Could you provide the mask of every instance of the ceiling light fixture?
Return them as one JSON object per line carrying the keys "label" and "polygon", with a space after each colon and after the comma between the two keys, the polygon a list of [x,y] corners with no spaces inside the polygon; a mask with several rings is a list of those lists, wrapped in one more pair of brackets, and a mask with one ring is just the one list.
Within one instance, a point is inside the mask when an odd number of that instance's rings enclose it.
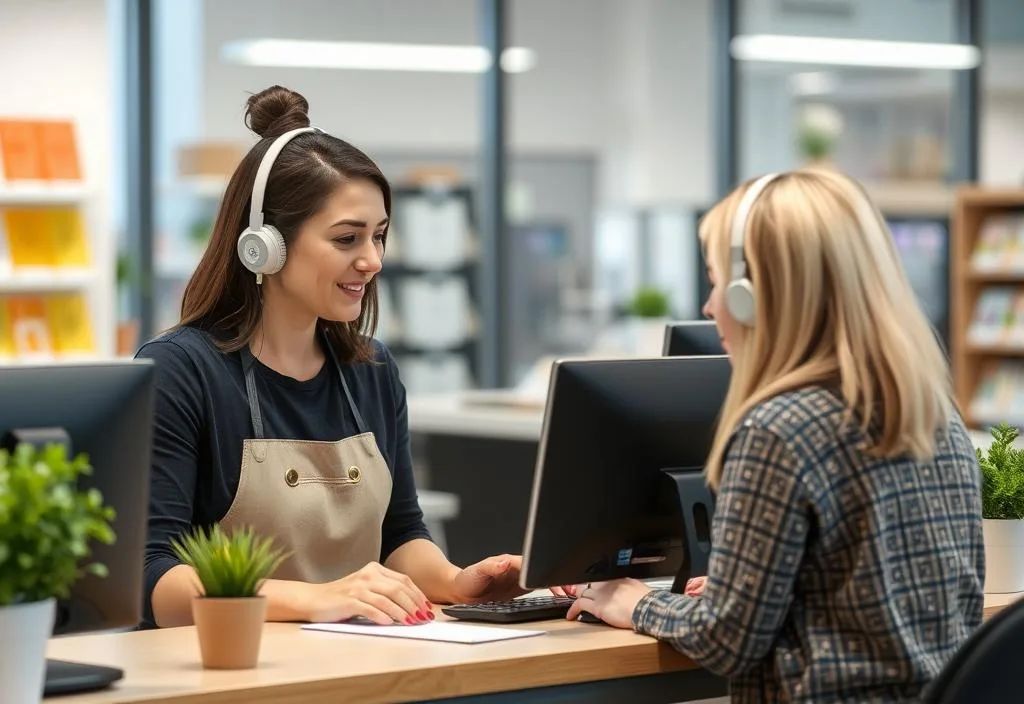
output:
{"label": "ceiling light fixture", "polygon": [[[398,71],[481,73],[489,69],[491,64],[491,53],[481,46],[316,41],[279,39],[254,39],[232,42],[223,46],[221,54],[225,60],[245,65],[260,66]],[[501,65],[505,72],[520,73],[531,69],[535,64],[535,56],[531,49],[511,46],[502,52]]]}
{"label": "ceiling light fixture", "polygon": [[729,49],[733,57],[740,61],[784,62],[790,63],[897,68],[960,70],[973,68],[979,65],[981,57],[978,47],[972,45],[904,42],[858,39],[771,35],[743,35],[732,38]]}

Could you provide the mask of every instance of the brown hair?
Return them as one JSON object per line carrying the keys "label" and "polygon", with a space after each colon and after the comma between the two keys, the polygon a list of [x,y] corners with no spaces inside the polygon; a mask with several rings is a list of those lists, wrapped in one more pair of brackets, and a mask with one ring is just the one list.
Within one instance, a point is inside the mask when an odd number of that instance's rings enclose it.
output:
{"label": "brown hair", "polygon": [[[307,100],[298,93],[275,85],[247,99],[245,124],[261,138],[237,166],[228,183],[207,248],[184,291],[179,326],[191,325],[211,332],[224,352],[233,352],[249,344],[261,319],[262,298],[255,276],[246,269],[236,254],[237,239],[248,223],[252,189],[259,164],[274,139],[289,130],[310,126]],[[382,172],[364,152],[345,141],[321,132],[309,132],[294,137],[280,152],[270,172],[263,202],[264,221],[278,229],[288,246],[304,222],[317,213],[334,190],[347,180],[367,179],[380,187],[388,217],[391,213],[391,187]],[[357,320],[347,323],[319,320],[319,327],[325,332],[342,362],[369,361],[373,355],[369,344],[378,323],[378,294],[376,277],[367,286],[362,310]]]}

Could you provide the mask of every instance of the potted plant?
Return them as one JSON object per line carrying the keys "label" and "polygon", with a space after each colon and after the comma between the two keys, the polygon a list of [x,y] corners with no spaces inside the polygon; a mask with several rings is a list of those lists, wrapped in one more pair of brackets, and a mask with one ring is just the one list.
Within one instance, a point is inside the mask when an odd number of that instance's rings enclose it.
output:
{"label": "potted plant", "polygon": [[202,591],[192,601],[192,613],[198,635],[203,666],[210,669],[249,669],[255,667],[258,661],[261,638],[267,607],[266,598],[259,594],[263,581],[272,574],[287,556],[273,547],[271,539],[259,537],[251,528],[239,528],[227,533],[217,524],[209,530],[198,529],[171,543],[180,560],[195,569]]}
{"label": "potted plant", "polygon": [[117,326],[117,355],[122,356],[129,356],[133,355],[138,345],[139,331],[139,320],[127,317],[130,306],[130,286],[136,280],[131,259],[127,253],[122,252],[117,255],[115,272],[118,301],[118,308],[121,312]]}
{"label": "potted plant", "polygon": [[49,444],[42,448],[20,442],[12,452],[0,448],[0,702],[7,704],[36,704],[42,700],[47,643],[54,625],[57,599],[68,597],[71,587],[79,577],[87,573],[105,577],[106,569],[101,563],[88,563],[93,539],[109,545],[116,538],[111,523],[114,513],[97,490],[79,491],[76,486],[80,476],[90,474],[92,469],[85,454],[69,458],[64,444]]}
{"label": "potted plant", "polygon": [[811,104],[803,106],[797,126],[798,148],[807,166],[830,166],[830,159],[836,143],[843,130],[843,120],[838,110],[832,106],[824,104]]}
{"label": "potted plant", "polygon": [[629,312],[632,317],[636,353],[646,356],[656,356],[661,354],[666,326],[669,320],[670,304],[668,295],[660,289],[648,286],[637,290],[629,304]]}
{"label": "potted plant", "polygon": [[986,453],[976,449],[982,473],[982,504],[986,570],[985,593],[1011,593],[1024,591],[1024,451],[1013,446],[1019,434],[1018,429],[1003,423],[991,430],[993,440]]}

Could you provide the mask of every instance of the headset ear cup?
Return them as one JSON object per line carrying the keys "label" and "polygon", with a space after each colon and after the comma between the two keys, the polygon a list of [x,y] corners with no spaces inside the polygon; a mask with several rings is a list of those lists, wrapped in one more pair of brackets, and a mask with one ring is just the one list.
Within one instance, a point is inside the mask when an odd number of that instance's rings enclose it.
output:
{"label": "headset ear cup", "polygon": [[271,255],[268,260],[266,274],[274,274],[280,271],[283,267],[286,261],[287,256],[286,247],[283,237],[277,229],[277,228],[271,225],[264,225],[262,229],[265,231],[270,241],[268,245],[270,249]]}
{"label": "headset ear cup", "polygon": [[254,229],[246,229],[240,236],[237,243],[237,254],[246,269],[253,273],[267,275],[277,273],[283,267],[286,257],[286,250],[283,238],[277,229],[269,225]]}
{"label": "headset ear cup", "polygon": [[756,303],[753,286],[749,279],[745,277],[729,283],[725,292],[725,303],[730,316],[743,325],[753,326],[756,316]]}

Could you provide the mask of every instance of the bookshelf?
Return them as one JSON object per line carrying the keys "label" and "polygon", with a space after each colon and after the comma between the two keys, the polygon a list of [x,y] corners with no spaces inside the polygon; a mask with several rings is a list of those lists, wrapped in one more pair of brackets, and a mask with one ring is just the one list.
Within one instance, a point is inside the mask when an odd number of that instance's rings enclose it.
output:
{"label": "bookshelf", "polygon": [[388,249],[378,284],[381,312],[377,337],[387,344],[402,370],[403,380],[410,394],[440,393],[475,387],[478,379],[479,331],[477,300],[478,247],[471,188],[455,184],[433,185],[401,184],[393,186],[393,224],[389,232]]}
{"label": "bookshelf", "polygon": [[[402,370],[403,380],[410,394],[452,391],[475,387],[479,373],[479,326],[477,309],[477,240],[471,187],[456,182],[435,184],[399,183],[392,186],[392,221],[385,260],[378,281],[380,316],[377,337],[388,345]],[[192,217],[164,226],[154,262],[157,285],[157,320],[162,329],[176,323],[183,288],[198,263],[202,246],[190,239],[185,229],[194,222],[213,221],[227,181],[223,176],[187,176],[163,185],[161,192],[175,204],[175,213],[190,212]]]}
{"label": "bookshelf", "polygon": [[969,427],[982,428],[1003,421],[1024,425],[1024,189],[997,189],[966,185],[957,191],[953,219],[953,248],[951,260],[951,359],[955,392]]}
{"label": "bookshelf", "polygon": [[0,117],[0,366],[99,359],[110,354],[115,343],[112,311],[114,283],[112,262],[106,261],[105,241],[96,230],[91,191],[81,171],[75,125],[72,120]]}

